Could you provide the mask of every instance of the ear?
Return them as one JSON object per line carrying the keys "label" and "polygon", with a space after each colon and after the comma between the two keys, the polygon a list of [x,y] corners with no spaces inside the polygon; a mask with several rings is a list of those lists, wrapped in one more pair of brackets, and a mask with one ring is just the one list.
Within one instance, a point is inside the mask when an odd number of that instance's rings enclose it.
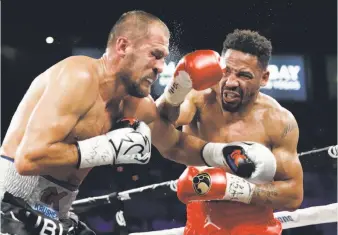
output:
{"label": "ear", "polygon": [[130,41],[125,37],[118,37],[116,41],[115,47],[117,54],[121,56],[122,57],[124,57],[127,51],[128,46],[130,45]]}
{"label": "ear", "polygon": [[262,87],[266,86],[267,82],[268,84],[270,72],[267,70],[265,70],[262,75],[261,82],[260,81],[260,86]]}

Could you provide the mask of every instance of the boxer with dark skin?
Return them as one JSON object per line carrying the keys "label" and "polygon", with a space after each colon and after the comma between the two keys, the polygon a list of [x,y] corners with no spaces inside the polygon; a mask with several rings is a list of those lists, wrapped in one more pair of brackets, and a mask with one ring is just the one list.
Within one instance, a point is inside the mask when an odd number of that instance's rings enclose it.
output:
{"label": "boxer with dark skin", "polygon": [[[270,148],[277,162],[277,169],[273,181],[256,183],[250,183],[250,193],[245,200],[235,200],[229,195],[225,196],[224,191],[228,192],[229,175],[219,168],[202,168],[189,165],[178,181],[178,196],[181,201],[187,204],[187,222],[184,235],[211,234],[229,234],[233,235],[260,234],[281,234],[282,229],[280,224],[273,216],[273,209],[295,211],[301,204],[303,197],[303,173],[297,152],[299,133],[297,122],[291,112],[284,108],[273,98],[260,92],[260,87],[265,86],[269,78],[269,73],[267,69],[272,47],[270,41],[256,32],[248,30],[236,30],[225,39],[221,59],[225,67],[223,77],[217,85],[202,91],[191,90],[182,100],[186,92],[178,98],[166,91],[156,102],[162,115],[177,126],[183,126],[183,132],[196,136],[206,141],[221,142],[246,141],[252,141],[260,143]],[[210,176],[210,180],[202,180],[203,172]],[[241,188],[241,183],[236,185]],[[187,72],[187,78],[191,75]]]}

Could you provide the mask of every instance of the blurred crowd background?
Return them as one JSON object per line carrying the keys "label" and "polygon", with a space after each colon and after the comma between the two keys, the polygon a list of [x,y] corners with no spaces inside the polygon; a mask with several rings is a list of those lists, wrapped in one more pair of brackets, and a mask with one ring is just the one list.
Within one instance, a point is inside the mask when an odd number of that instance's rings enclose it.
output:
{"label": "blurred crowd background", "polygon": [[[227,34],[237,28],[256,30],[273,42],[273,56],[269,67],[271,74],[269,86],[261,91],[272,96],[293,113],[299,123],[300,135],[298,151],[301,152],[337,144],[337,1],[331,0],[320,2],[316,1],[294,0],[277,1],[269,0],[210,1],[206,2],[144,1],[55,1],[35,2],[34,1],[1,1],[1,128],[1,137],[5,135],[12,116],[30,83],[40,73],[55,63],[69,56],[79,54],[100,57],[104,51],[108,33],[115,22],[124,12],[136,9],[144,10],[156,15],[166,22],[172,32],[170,56],[166,60],[166,69],[153,86],[152,94],[155,99],[161,94],[178,61],[184,54],[197,49],[211,49],[221,52],[223,42]],[[151,197],[147,195],[126,202],[122,205],[111,205],[98,207],[79,215],[99,234],[121,234],[123,230],[115,223],[115,211],[123,208],[129,232],[148,231],[185,226],[185,207],[173,194],[166,197]],[[154,148],[150,164],[143,166],[100,167],[93,170],[80,188],[78,199],[111,193],[178,178],[186,167],[164,159]],[[301,160],[304,168],[305,196],[301,208],[337,202],[337,163],[325,153],[304,155]],[[282,234],[308,234],[329,235],[337,234],[337,223],[286,230]]]}

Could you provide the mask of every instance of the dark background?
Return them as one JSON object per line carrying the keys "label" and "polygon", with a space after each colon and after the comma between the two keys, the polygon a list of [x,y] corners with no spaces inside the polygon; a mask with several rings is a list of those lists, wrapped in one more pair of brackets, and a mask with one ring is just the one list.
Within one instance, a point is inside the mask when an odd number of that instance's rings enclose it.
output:
{"label": "dark background", "polygon": [[[1,119],[1,137],[5,135],[12,116],[30,83],[39,74],[58,61],[72,55],[72,50],[77,47],[87,47],[100,50],[105,47],[108,34],[112,26],[122,13],[136,9],[144,10],[156,15],[167,23],[173,34],[171,43],[176,52],[176,56],[193,50],[209,48],[221,52],[225,36],[236,28],[257,30],[272,41],[273,54],[285,55],[294,54],[303,56],[306,64],[307,100],[302,102],[288,101],[279,102],[292,112],[298,121],[300,130],[299,152],[337,144],[337,105],[336,101],[337,79],[337,33],[336,0],[318,1],[292,0],[276,1],[238,0],[236,1],[185,1],[43,1],[2,1],[1,8],[2,25],[1,36],[1,99],[2,112]],[[183,226],[185,222],[185,207],[176,199],[175,195],[164,198],[151,198],[147,195],[127,202],[123,205],[114,205],[99,207],[79,216],[100,234],[119,234],[120,228],[115,225],[114,218],[117,207],[121,206],[124,211],[130,231],[145,231]],[[93,170],[80,188],[79,198],[101,195],[177,178],[184,169],[184,166],[163,159],[155,150],[150,164],[146,166],[102,167]],[[305,196],[302,207],[306,207],[336,202],[337,183],[336,172],[336,162],[325,153],[302,156],[305,178]],[[336,234],[337,223],[286,230],[282,234]],[[328,55],[333,61],[333,70],[327,71]],[[54,44],[46,44],[45,40],[47,36],[54,36]]]}

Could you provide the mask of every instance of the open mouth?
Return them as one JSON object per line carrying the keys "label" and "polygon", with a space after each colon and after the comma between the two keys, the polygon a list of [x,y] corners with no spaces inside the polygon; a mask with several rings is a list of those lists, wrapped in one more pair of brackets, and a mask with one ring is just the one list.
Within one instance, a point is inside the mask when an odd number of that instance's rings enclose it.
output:
{"label": "open mouth", "polygon": [[239,93],[231,91],[224,91],[223,94],[223,101],[227,103],[231,103],[239,101],[241,97]]}
{"label": "open mouth", "polygon": [[148,78],[145,80],[148,81],[151,85],[154,81],[154,79]]}

